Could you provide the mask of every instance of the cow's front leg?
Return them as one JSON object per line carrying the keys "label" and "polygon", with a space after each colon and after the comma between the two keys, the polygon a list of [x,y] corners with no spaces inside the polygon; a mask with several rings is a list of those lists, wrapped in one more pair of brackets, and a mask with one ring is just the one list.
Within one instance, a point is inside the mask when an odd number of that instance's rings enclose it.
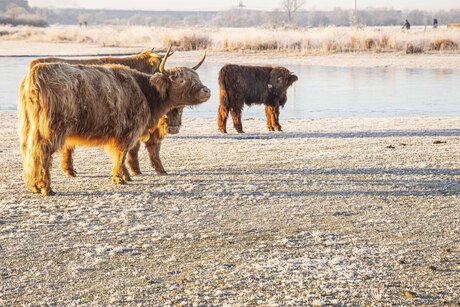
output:
{"label": "cow's front leg", "polygon": [[278,131],[282,131],[282,128],[280,124],[279,125],[279,121],[280,107],[278,106],[274,108],[274,120],[273,127]]}
{"label": "cow's front leg", "polygon": [[228,109],[225,105],[221,104],[219,105],[218,116],[218,128],[221,133],[227,133],[226,128],[227,121],[228,115],[229,110]]}
{"label": "cow's front leg", "polygon": [[75,146],[70,146],[64,145],[62,149],[61,150],[61,168],[64,174],[68,177],[76,177],[77,174],[73,166],[73,155],[75,150]]}
{"label": "cow's front leg", "polygon": [[152,166],[155,170],[157,174],[162,175],[166,175],[167,173],[164,168],[161,161],[160,156],[161,141],[158,141],[154,142],[147,142],[146,144],[146,148],[149,154],[150,159]]}
{"label": "cow's front leg", "polygon": [[274,111],[272,107],[267,105],[266,107],[265,105],[265,110],[267,125],[268,130],[270,131],[274,131],[274,122],[275,124],[274,115]]}
{"label": "cow's front leg", "polygon": [[[127,163],[129,168],[134,176],[140,175],[141,173],[140,167],[139,164],[138,154],[140,147],[140,142],[138,141],[128,152],[127,159]],[[128,176],[129,178],[129,173]]]}
{"label": "cow's front leg", "polygon": [[232,117],[234,125],[234,127],[238,133],[244,133],[242,126],[241,113],[242,113],[241,110],[240,110],[232,108],[230,109],[230,113]]}
{"label": "cow's front leg", "polygon": [[124,169],[124,162],[126,154],[127,151],[122,149],[118,147],[110,147],[109,149],[109,153],[110,153],[113,159],[112,178],[112,183],[118,185],[122,184],[126,184],[126,182],[123,177]]}

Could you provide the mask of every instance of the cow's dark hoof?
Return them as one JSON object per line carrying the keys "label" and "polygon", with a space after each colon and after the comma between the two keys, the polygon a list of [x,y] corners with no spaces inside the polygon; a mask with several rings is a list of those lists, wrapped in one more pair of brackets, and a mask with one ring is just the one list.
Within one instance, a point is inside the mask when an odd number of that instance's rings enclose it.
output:
{"label": "cow's dark hoof", "polygon": [[274,131],[274,128],[268,128],[268,131]]}
{"label": "cow's dark hoof", "polygon": [[43,189],[41,190],[41,194],[45,196],[52,196],[56,195],[56,191],[55,193],[52,189],[48,188],[49,189]]}
{"label": "cow's dark hoof", "polygon": [[125,182],[132,181],[132,178],[128,175],[124,175],[123,178],[123,180],[127,181]]}
{"label": "cow's dark hoof", "polygon": [[116,185],[123,185],[128,183],[122,178],[120,177],[112,177],[112,183]]}
{"label": "cow's dark hoof", "polygon": [[224,129],[219,129],[219,131],[223,134],[227,134],[227,131]]}
{"label": "cow's dark hoof", "polygon": [[130,166],[130,171],[133,176],[137,176],[142,174],[140,168],[138,167],[134,167]]}
{"label": "cow's dark hoof", "polygon": [[142,174],[140,171],[131,171],[131,174],[134,176],[138,176]]}
{"label": "cow's dark hoof", "polygon": [[66,177],[75,177],[77,176],[77,172],[75,170],[71,169],[69,170],[63,170]]}
{"label": "cow's dark hoof", "polygon": [[241,134],[246,133],[242,130],[238,131],[237,132]]}
{"label": "cow's dark hoof", "polygon": [[28,185],[28,190],[33,193],[41,193],[41,190],[39,188],[38,189],[36,185],[31,186],[33,185],[29,186]]}

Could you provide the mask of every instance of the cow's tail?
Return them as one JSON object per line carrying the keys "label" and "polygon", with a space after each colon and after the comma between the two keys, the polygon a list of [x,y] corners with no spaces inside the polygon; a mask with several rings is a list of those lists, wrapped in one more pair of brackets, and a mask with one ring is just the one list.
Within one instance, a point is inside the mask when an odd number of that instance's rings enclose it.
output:
{"label": "cow's tail", "polygon": [[36,65],[29,72],[26,78],[21,82],[19,98],[20,98],[18,111],[19,115],[19,131],[21,142],[21,152],[23,156],[24,177],[27,187],[33,192],[49,192],[49,171],[52,161],[51,156],[54,151],[54,140],[50,138],[52,131],[49,130],[51,121],[48,115],[48,107],[50,103],[43,85],[42,75]]}
{"label": "cow's tail", "polygon": [[220,89],[219,94],[220,105],[224,106],[227,110],[229,106],[229,101],[227,91],[224,89]]}
{"label": "cow's tail", "polygon": [[219,73],[219,79],[218,77],[219,87],[219,101],[221,106],[226,108],[227,110],[229,106],[229,99],[226,87],[225,80],[226,68],[228,68],[224,66]]}
{"label": "cow's tail", "polygon": [[228,114],[230,107],[229,95],[228,94],[225,82],[225,77],[227,66],[225,66],[220,70],[218,79],[219,83],[219,107],[217,117],[217,122],[218,128],[222,133],[226,133],[226,125]]}

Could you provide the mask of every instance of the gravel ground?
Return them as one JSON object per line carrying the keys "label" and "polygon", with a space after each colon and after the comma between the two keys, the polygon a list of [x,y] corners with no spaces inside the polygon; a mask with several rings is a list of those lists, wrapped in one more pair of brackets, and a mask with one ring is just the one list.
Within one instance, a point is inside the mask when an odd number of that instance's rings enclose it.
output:
{"label": "gravel ground", "polygon": [[59,155],[55,155],[52,179],[57,196],[44,197],[26,192],[22,179],[22,168],[16,131],[17,115],[0,112],[0,305],[85,304],[108,305],[194,304],[213,305],[229,304],[266,305],[379,305],[460,305],[460,118],[334,119],[306,120],[282,120],[284,133],[268,133],[262,120],[248,119],[244,121],[245,135],[236,135],[230,126],[228,136],[218,135],[215,120],[205,119],[186,119],[181,134],[165,139],[162,151],[163,162],[170,175],[157,177],[149,165],[145,151],[141,151],[141,165],[144,173],[125,186],[112,186],[109,178],[111,162],[103,150],[86,148],[76,149],[75,164],[79,177],[66,179],[59,169]]}

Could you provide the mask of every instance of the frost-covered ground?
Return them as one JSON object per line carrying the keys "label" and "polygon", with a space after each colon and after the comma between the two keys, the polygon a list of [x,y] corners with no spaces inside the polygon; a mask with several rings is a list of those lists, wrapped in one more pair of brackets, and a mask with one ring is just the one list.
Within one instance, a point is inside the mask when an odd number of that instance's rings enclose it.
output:
{"label": "frost-covered ground", "polygon": [[236,135],[230,126],[228,136],[218,135],[215,121],[204,119],[185,120],[181,134],[164,140],[162,156],[169,175],[158,177],[149,166],[145,151],[141,152],[143,174],[125,186],[113,186],[110,182],[110,160],[101,149],[77,149],[75,163],[79,177],[66,179],[59,169],[59,156],[55,156],[52,180],[58,196],[44,197],[26,192],[21,176],[22,169],[16,133],[17,115],[9,113],[0,114],[0,305],[47,304],[147,305],[156,304],[302,304],[378,304],[457,305],[460,301],[460,118],[340,119],[303,120],[282,120],[284,133],[266,133],[263,120],[244,120],[245,135]]}

